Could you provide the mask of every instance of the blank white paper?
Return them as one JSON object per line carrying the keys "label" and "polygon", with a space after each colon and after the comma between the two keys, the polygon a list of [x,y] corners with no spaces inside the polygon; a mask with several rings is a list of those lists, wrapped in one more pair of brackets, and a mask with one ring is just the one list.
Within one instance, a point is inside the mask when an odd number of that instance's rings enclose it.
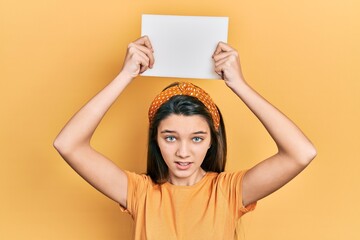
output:
{"label": "blank white paper", "polygon": [[214,63],[212,56],[219,41],[227,42],[228,30],[228,17],[213,17],[191,16],[155,15],[144,14],[142,17],[142,25],[141,36],[148,35],[154,50],[155,63],[153,69],[149,69],[141,75],[146,76],[173,77],[184,78],[218,79],[220,78],[214,71]]}

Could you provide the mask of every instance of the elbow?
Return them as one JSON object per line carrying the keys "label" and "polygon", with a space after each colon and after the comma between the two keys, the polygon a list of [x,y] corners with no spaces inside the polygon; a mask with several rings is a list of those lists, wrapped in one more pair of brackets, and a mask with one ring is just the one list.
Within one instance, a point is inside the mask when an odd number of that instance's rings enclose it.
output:
{"label": "elbow", "polygon": [[59,140],[58,139],[57,137],[53,142],[53,146],[58,152],[61,148],[61,144]]}
{"label": "elbow", "polygon": [[316,150],[315,146],[312,145],[311,149],[308,151],[307,156],[307,164],[309,164],[317,155],[317,148]]}
{"label": "elbow", "polygon": [[53,146],[58,152],[65,160],[71,156],[75,153],[82,150],[87,148],[91,146],[90,145],[89,141],[76,141],[72,139],[66,138],[65,138],[60,135],[61,136],[57,136],[56,138],[53,142]]}
{"label": "elbow", "polygon": [[309,165],[317,155],[317,151],[314,145],[311,144],[311,145],[307,147],[308,148],[302,150],[302,152],[298,158],[297,159],[299,163],[305,166]]}
{"label": "elbow", "polygon": [[291,159],[292,161],[298,165],[303,167],[304,168],[308,166],[313,160],[317,155],[317,151],[314,145],[310,144],[308,146],[300,148],[296,150],[294,149],[291,151],[280,151],[279,153],[284,155],[287,159]]}
{"label": "elbow", "polygon": [[65,156],[72,152],[74,150],[73,146],[66,141],[62,139],[58,136],[53,142],[53,146],[61,156]]}
{"label": "elbow", "polygon": [[64,152],[65,146],[65,145],[59,138],[58,136],[53,142],[53,146],[60,154]]}

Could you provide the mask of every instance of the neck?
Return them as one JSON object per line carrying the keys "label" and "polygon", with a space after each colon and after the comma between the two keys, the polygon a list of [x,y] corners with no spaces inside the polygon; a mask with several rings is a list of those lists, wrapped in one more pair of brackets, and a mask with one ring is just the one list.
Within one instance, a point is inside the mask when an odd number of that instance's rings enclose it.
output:
{"label": "neck", "polygon": [[197,183],[205,176],[206,172],[206,171],[201,168],[200,168],[198,172],[193,174],[193,175],[186,178],[182,178],[175,176],[171,174],[169,176],[168,182],[172,184],[172,185],[181,186],[191,186],[196,184]]}

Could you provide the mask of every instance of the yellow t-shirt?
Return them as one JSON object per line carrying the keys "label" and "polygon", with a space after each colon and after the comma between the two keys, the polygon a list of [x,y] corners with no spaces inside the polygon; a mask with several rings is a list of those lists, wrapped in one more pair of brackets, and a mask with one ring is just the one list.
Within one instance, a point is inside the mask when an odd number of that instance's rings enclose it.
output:
{"label": "yellow t-shirt", "polygon": [[123,211],[130,213],[135,222],[135,240],[196,240],[227,239],[231,240],[235,238],[236,234],[235,232],[237,221],[242,215],[255,208],[256,202],[246,207],[242,205],[242,186],[241,182],[244,175],[245,171],[230,173],[223,172],[219,174],[213,172],[209,172],[198,182],[194,185],[190,186],[179,186],[173,185],[167,182],[161,185],[154,183],[149,176],[125,171],[128,177],[127,209],[120,207]]}

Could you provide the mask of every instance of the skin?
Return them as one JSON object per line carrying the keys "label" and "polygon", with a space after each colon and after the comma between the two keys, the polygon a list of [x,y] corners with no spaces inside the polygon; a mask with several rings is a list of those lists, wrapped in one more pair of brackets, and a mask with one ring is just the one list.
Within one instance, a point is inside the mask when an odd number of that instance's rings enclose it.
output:
{"label": "skin", "polygon": [[[200,167],[211,144],[211,137],[209,125],[204,118],[198,115],[190,116],[185,116],[172,114],[160,122],[158,129],[157,140],[163,158],[169,169],[169,182],[175,185],[182,185],[189,186],[198,182],[205,175],[205,171]],[[183,169],[183,167],[179,166],[179,162],[184,163],[190,163],[189,168]]]}
{"label": "skin", "polygon": [[[253,113],[265,127],[276,144],[278,149],[277,153],[262,161],[247,172],[242,182],[243,200],[242,204],[246,206],[251,203],[267,196],[287,183],[303,170],[312,160],[316,155],[316,150],[313,145],[295,124],[248,85],[242,74],[239,56],[236,50],[224,43],[220,42],[213,55],[215,70],[222,78],[224,82]],[[152,46],[148,37],[144,36],[129,44],[123,67],[118,76],[96,95],[69,120],[54,141],[54,146],[71,167],[88,182],[105,195],[126,207],[127,191],[127,175],[111,161],[97,151],[89,144],[94,132],[104,115],[130,82],[141,73],[152,67],[155,63]],[[177,133],[174,146],[169,142],[163,143],[161,138],[163,134],[159,134],[158,139],[163,154],[171,169],[173,162],[182,159],[190,160],[196,162],[186,174],[172,169],[169,181],[174,184],[185,185],[192,185],[200,180],[203,172],[199,164],[204,149],[198,149],[190,143],[192,134],[200,129],[200,123],[192,128],[184,126],[180,129],[173,126],[170,120],[179,121],[175,118],[164,120],[159,124]],[[166,149],[171,145],[170,149]]]}

